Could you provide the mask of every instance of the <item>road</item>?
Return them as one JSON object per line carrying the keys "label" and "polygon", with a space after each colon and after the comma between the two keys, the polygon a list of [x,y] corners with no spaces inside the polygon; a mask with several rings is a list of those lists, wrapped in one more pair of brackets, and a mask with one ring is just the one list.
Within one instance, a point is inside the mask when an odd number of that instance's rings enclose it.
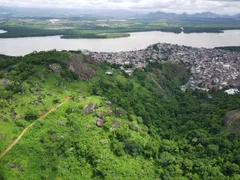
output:
{"label": "road", "polygon": [[[7,149],[3,151],[0,155],[0,160],[16,145],[23,136],[28,130],[30,128],[36,123],[36,121],[34,122],[25,128],[20,135],[19,135],[17,139],[15,139],[13,143],[9,145]],[[50,113],[56,110],[68,101],[69,101],[71,97],[66,97],[64,100],[64,102],[60,104],[55,107],[51,108],[48,112],[38,118],[38,120],[41,120],[48,116]]]}

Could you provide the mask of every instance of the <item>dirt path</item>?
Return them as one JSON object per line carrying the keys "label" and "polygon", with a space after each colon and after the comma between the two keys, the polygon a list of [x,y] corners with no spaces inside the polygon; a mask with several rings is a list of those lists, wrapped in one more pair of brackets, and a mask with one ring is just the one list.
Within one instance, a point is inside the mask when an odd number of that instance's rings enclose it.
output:
{"label": "dirt path", "polygon": [[[0,160],[16,145],[23,136],[28,130],[30,128],[36,123],[36,121],[34,122],[24,129],[20,135],[19,135],[17,139],[15,139],[13,143],[9,145],[7,149],[3,151],[0,155]],[[68,101],[69,101],[71,97],[66,97],[64,100],[64,102],[55,107],[51,108],[48,112],[38,118],[38,120],[42,120],[43,119],[47,116],[52,112],[56,110]]]}

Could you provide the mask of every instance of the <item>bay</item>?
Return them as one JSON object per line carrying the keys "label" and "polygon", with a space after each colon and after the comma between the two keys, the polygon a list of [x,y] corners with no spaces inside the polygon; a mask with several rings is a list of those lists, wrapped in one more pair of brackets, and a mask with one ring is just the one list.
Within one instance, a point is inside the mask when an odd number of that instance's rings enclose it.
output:
{"label": "bay", "polygon": [[[219,46],[240,46],[240,30],[229,30],[222,33],[196,33],[186,34],[184,33],[178,34],[167,32],[154,31],[150,32],[142,32],[130,33],[132,36],[128,37],[113,39],[61,39],[60,36],[35,37],[17,38],[0,38],[0,54],[10,55],[15,56],[25,55],[30,53],[34,51],[44,51],[56,49],[57,50],[80,50],[84,49],[92,51],[101,52],[112,52],[129,51],[143,49],[152,44],[157,43],[167,43],[190,46],[196,47],[213,48]],[[0,34],[5,32],[0,30]]]}

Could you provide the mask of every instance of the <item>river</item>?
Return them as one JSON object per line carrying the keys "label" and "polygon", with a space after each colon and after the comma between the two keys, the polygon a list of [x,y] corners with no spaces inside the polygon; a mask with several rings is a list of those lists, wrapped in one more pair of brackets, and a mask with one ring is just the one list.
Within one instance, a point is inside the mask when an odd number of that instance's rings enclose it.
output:
{"label": "river", "polygon": [[129,37],[113,39],[61,39],[60,36],[37,37],[17,38],[0,38],[0,54],[12,55],[13,56],[25,55],[34,51],[45,51],[54,49],[61,50],[73,50],[86,49],[91,51],[102,52],[114,52],[136,50],[145,48],[150,45],[156,43],[169,43],[189,46],[198,47],[213,48],[219,46],[240,46],[240,30],[229,30],[222,33],[199,33],[183,34],[185,33],[178,34],[163,32],[156,31],[150,32],[145,32],[129,33],[132,35]]}

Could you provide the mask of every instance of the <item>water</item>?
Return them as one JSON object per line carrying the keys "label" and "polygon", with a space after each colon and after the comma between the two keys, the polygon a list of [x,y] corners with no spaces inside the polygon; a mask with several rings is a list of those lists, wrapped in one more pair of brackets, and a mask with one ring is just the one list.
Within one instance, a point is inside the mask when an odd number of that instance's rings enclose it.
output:
{"label": "water", "polygon": [[6,33],[8,32],[0,29],[0,34]]}
{"label": "water", "polygon": [[17,38],[6,38],[0,39],[0,54],[3,54],[16,56],[21,55],[25,55],[34,51],[43,51],[55,49],[60,50],[72,50],[87,49],[92,51],[101,52],[114,52],[136,50],[145,48],[150,45],[156,43],[169,43],[189,46],[198,47],[213,48],[217,46],[240,46],[240,30],[230,30],[223,33],[206,33],[178,34],[163,32],[145,32],[131,33],[131,36],[129,37],[114,39],[61,39],[60,36],[39,37]]}

